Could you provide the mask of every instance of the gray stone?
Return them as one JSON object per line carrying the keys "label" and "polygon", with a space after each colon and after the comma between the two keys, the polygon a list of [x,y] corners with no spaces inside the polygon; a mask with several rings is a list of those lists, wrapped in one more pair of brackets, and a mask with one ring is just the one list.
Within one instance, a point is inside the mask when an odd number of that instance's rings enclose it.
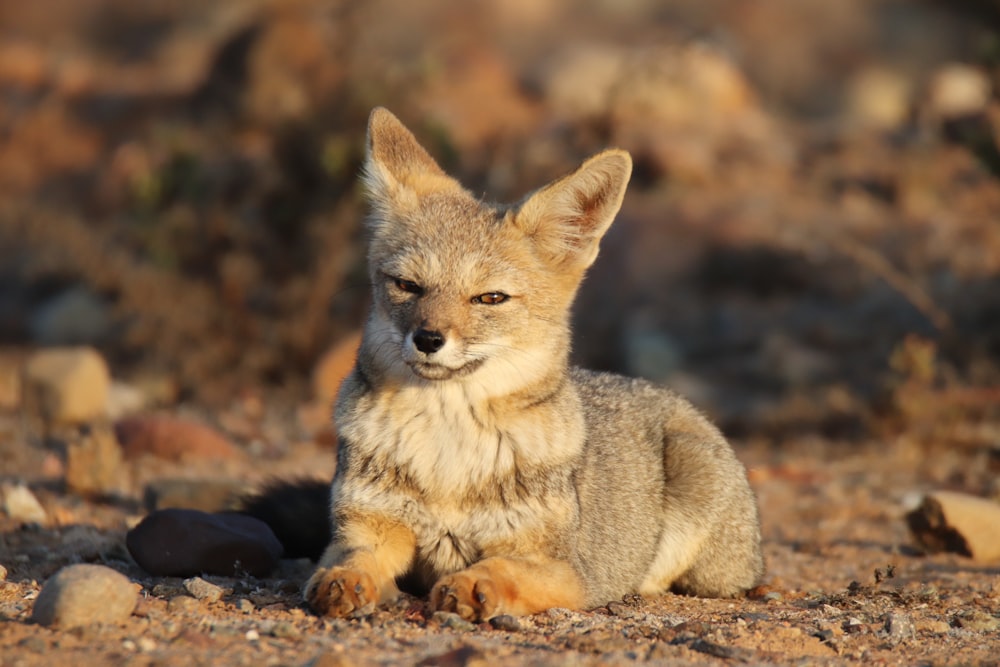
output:
{"label": "gray stone", "polygon": [[113,624],[120,623],[127,619],[135,608],[137,601],[138,586],[123,575],[105,566],[92,564],[77,564],[64,568],[46,582],[35,601],[32,616],[33,621],[45,626],[76,627],[98,624]]}

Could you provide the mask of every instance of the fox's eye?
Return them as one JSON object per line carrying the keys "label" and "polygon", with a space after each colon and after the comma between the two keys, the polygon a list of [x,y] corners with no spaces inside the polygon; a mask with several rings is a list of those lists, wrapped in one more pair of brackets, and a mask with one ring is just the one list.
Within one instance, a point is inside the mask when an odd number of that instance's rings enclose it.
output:
{"label": "fox's eye", "polygon": [[395,278],[394,283],[397,289],[408,293],[417,294],[422,294],[423,290],[417,283],[407,280],[399,278]]}
{"label": "fox's eye", "polygon": [[509,295],[499,292],[489,292],[471,298],[473,303],[491,305],[497,305],[509,299]]}

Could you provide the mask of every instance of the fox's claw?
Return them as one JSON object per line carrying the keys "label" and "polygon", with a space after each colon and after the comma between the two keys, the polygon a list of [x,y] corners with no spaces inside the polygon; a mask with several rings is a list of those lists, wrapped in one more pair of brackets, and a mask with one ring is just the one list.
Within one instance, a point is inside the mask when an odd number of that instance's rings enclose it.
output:
{"label": "fox's claw", "polygon": [[452,612],[469,621],[485,621],[501,613],[495,585],[490,579],[476,577],[468,573],[461,572],[441,578],[431,592],[431,607],[436,610]]}
{"label": "fox's claw", "polygon": [[378,595],[376,588],[372,579],[367,573],[339,567],[319,568],[310,579],[305,588],[305,600],[311,609],[318,614],[333,617],[359,617],[371,614],[374,610]]}

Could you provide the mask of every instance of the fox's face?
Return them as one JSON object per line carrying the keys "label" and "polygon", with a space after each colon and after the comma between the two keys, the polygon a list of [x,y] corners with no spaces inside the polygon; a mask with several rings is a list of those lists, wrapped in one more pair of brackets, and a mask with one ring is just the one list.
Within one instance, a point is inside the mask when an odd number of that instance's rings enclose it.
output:
{"label": "fox's face", "polygon": [[487,388],[501,392],[525,383],[555,364],[564,364],[569,347],[569,309],[584,272],[596,257],[599,240],[618,211],[632,164],[624,151],[607,151],[587,161],[576,172],[541,189],[514,207],[489,205],[479,201],[443,172],[409,132],[387,110],[375,109],[370,120],[365,180],[373,205],[369,257],[374,303],[365,338],[367,353],[375,357],[383,370],[400,377],[439,381],[473,377],[496,385]]}

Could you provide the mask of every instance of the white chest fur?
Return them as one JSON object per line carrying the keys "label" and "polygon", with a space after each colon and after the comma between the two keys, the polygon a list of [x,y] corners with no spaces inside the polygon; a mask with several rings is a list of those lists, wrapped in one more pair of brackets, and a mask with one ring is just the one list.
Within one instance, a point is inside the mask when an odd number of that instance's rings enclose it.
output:
{"label": "white chest fur", "polygon": [[477,396],[476,385],[456,381],[409,385],[362,395],[338,424],[340,432],[352,447],[401,469],[430,497],[451,497],[509,474],[518,467],[557,464],[576,454],[582,445],[583,429],[575,420],[563,421],[554,416],[555,410],[546,407],[517,411],[506,410],[499,401]]}

